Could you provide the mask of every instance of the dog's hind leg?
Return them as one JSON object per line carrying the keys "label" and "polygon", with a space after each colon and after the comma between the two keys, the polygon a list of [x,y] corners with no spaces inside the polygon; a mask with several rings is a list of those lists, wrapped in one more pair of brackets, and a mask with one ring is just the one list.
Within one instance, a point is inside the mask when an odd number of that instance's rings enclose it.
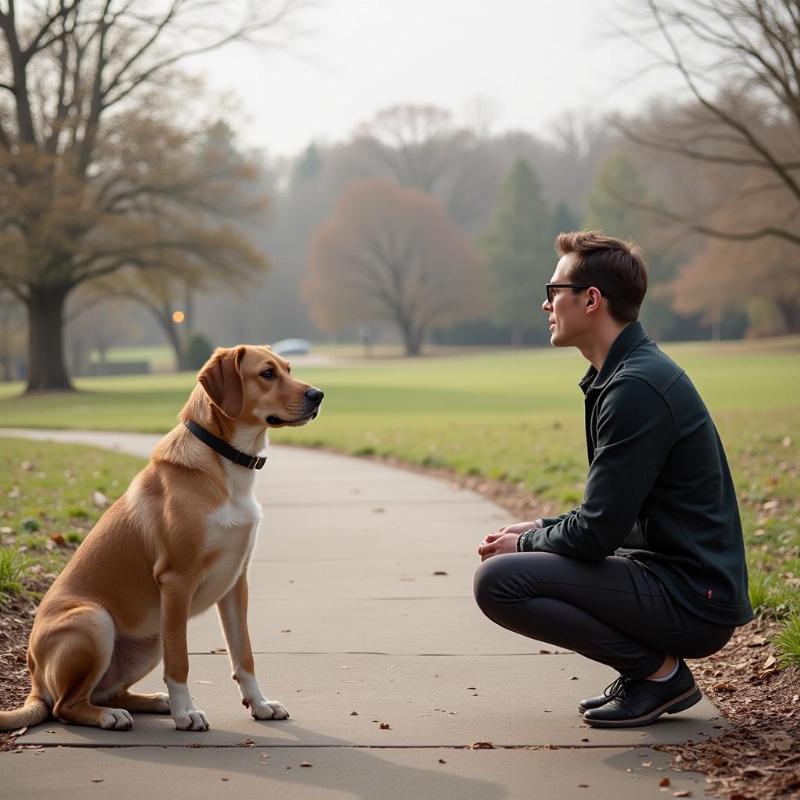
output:
{"label": "dog's hind leg", "polygon": [[86,604],[68,609],[56,625],[44,632],[36,644],[39,652],[48,651],[46,660],[37,658],[43,665],[43,680],[54,701],[53,715],[62,722],[118,730],[128,730],[133,726],[133,720],[129,712],[123,708],[113,708],[94,705],[91,701],[92,692],[107,670],[112,658],[114,643],[114,622],[106,610],[92,604]]}
{"label": "dog's hind leg", "polygon": [[160,692],[149,694],[143,694],[130,692],[126,691],[125,693],[113,699],[114,704],[121,708],[133,713],[170,714],[170,709],[169,698],[166,693]]}

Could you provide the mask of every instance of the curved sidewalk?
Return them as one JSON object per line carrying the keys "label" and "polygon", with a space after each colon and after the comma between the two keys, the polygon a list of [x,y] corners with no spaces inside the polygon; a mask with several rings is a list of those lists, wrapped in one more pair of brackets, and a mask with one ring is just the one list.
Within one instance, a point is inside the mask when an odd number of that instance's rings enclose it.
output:
{"label": "curved sidewalk", "polygon": [[[115,732],[45,723],[19,738],[19,744],[39,747],[16,754],[0,753],[0,783],[11,798],[42,797],[48,792],[75,799],[96,792],[122,799],[165,790],[174,798],[260,795],[269,792],[281,798],[398,798],[609,797],[664,797],[658,781],[669,776],[668,796],[682,789],[703,796],[703,777],[664,771],[667,759],[650,745],[716,736],[728,727],[708,701],[646,729],[591,730],[577,716],[577,700],[598,692],[615,677],[611,670],[574,654],[513,635],[485,620],[471,597],[472,575],[478,563],[475,549],[483,535],[508,519],[506,513],[480,496],[445,482],[362,460],[285,447],[272,447],[255,487],[265,515],[250,570],[250,627],[259,678],[268,697],[281,700],[293,716],[285,722],[254,722],[240,705],[215,612],[208,612],[190,622],[190,688],[213,727],[208,733],[176,732],[169,717],[136,716],[132,732]],[[159,437],[133,434],[0,430],[0,434],[90,443],[146,456]],[[158,669],[139,684],[145,690],[163,689]],[[475,742],[492,742],[494,749],[466,749]]]}

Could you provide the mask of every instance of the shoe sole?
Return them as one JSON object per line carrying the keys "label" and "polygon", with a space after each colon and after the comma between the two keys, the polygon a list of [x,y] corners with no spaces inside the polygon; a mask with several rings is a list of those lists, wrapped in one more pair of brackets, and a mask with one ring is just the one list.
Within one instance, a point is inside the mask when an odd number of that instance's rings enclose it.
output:
{"label": "shoe sole", "polygon": [[702,699],[702,693],[696,685],[691,689],[645,716],[623,720],[608,720],[594,719],[583,717],[584,721],[592,727],[605,727],[609,728],[634,727],[648,725],[654,722],[663,714],[675,714],[690,708]]}

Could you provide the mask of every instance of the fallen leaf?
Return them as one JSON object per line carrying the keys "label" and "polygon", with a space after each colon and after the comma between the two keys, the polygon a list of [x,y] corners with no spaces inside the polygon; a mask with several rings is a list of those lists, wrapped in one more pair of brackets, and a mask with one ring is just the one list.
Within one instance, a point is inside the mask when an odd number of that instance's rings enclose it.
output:
{"label": "fallen leaf", "polygon": [[311,767],[313,766],[310,762],[304,761],[299,765],[302,767]]}
{"label": "fallen leaf", "polygon": [[774,655],[770,655],[763,664],[762,669],[769,669],[777,664],[777,660]]}
{"label": "fallen leaf", "polygon": [[792,737],[785,732],[778,731],[780,732],[772,732],[764,734],[762,738],[768,745],[770,748],[780,752],[785,752],[794,749],[794,741]]}
{"label": "fallen leaf", "polygon": [[670,779],[668,777],[664,777],[660,779],[659,784],[660,787],[667,787],[671,785]]}
{"label": "fallen leaf", "polygon": [[470,749],[495,749],[492,741],[481,740],[473,743],[470,747]]}
{"label": "fallen leaf", "polygon": [[449,573],[443,570],[437,570],[433,572],[434,577],[435,576],[445,576]]}
{"label": "fallen leaf", "polygon": [[355,711],[352,711],[350,715],[353,716],[357,716],[358,714],[358,712],[354,710]]}
{"label": "fallen leaf", "polygon": [[390,729],[390,724],[387,722],[380,722],[379,727],[382,730],[386,730]]}
{"label": "fallen leaf", "polygon": [[673,796],[676,797],[690,797],[692,793],[688,790],[680,790],[682,791],[673,792]]}
{"label": "fallen leaf", "polygon": [[446,764],[447,763],[445,759],[441,758],[439,760],[438,758],[438,763],[442,764]]}

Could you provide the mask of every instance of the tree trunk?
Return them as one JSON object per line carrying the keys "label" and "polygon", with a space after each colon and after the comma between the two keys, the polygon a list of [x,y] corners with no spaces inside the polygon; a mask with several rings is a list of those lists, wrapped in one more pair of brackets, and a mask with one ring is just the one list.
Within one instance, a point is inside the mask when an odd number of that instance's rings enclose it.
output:
{"label": "tree trunk", "polygon": [[169,343],[173,350],[175,357],[177,371],[186,371],[188,370],[186,349],[177,324],[173,322],[171,316],[167,315],[161,315],[156,312],[154,312],[159,320],[166,335]]}
{"label": "tree trunk", "polygon": [[26,303],[28,311],[28,378],[26,393],[42,391],[74,391],[66,370],[63,351],[63,321],[65,300],[68,292],[66,287],[38,287],[32,289]]}
{"label": "tree trunk", "polygon": [[781,314],[783,321],[785,334],[794,334],[800,332],[800,306],[791,300],[774,300],[775,304]]}
{"label": "tree trunk", "polygon": [[409,323],[400,326],[403,337],[405,348],[405,353],[406,357],[410,357],[419,356],[421,352],[422,344],[424,337],[424,329],[416,328],[413,324]]}

